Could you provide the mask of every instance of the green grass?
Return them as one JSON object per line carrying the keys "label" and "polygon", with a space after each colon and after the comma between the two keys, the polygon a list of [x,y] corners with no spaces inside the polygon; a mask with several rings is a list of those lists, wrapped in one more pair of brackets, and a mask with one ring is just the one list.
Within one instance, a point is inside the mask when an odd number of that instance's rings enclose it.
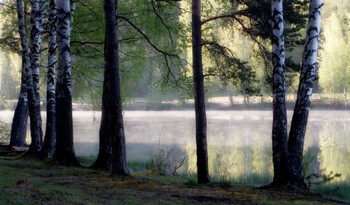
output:
{"label": "green grass", "polygon": [[350,184],[345,182],[330,182],[332,183],[321,184],[323,185],[318,185],[312,188],[312,191],[317,192],[329,197],[340,199],[346,201],[350,203]]}
{"label": "green grass", "polygon": [[[337,204],[317,195],[306,195],[288,192],[263,190],[257,191],[257,189],[251,186],[237,185],[235,181],[230,181],[230,186],[223,186],[223,182],[219,180],[215,180],[207,185],[197,185],[195,175],[166,176],[150,175],[149,171],[133,173],[132,176],[124,177],[112,177],[110,173],[93,170],[85,168],[65,167],[28,158],[15,160],[6,160],[1,156],[0,161],[0,204],[80,204],[142,204],[221,204],[269,204],[273,205],[282,204]],[[139,167],[145,168],[144,164],[135,161],[128,165],[136,170]],[[339,189],[342,189],[344,194],[350,190],[345,185]]]}

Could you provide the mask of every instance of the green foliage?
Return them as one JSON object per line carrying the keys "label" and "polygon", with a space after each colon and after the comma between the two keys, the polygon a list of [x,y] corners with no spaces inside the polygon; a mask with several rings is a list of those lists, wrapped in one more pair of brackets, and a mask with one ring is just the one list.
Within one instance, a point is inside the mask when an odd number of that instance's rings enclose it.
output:
{"label": "green foliage", "polygon": [[[223,88],[228,89],[231,96],[235,93],[245,96],[245,102],[249,102],[249,96],[256,96],[265,95],[271,93],[271,70],[270,59],[271,59],[269,38],[271,33],[271,27],[270,23],[271,15],[271,1],[266,0],[262,1],[249,0],[237,1],[215,1],[207,0],[203,2],[203,20],[210,19],[216,16],[227,15],[225,18],[221,18],[208,22],[203,25],[204,66],[208,76],[214,76],[208,81],[216,81],[219,79],[223,84]],[[307,6],[305,1],[289,1],[285,3],[286,40],[285,38],[286,49],[291,50],[304,43],[302,38],[301,31],[305,26],[306,20],[306,10]],[[287,86],[293,86],[296,79],[296,73],[299,69],[298,62],[292,62],[296,59],[291,58],[287,64],[288,75],[287,77],[289,81]]]}
{"label": "green foliage", "polygon": [[[131,23],[139,29],[139,32],[125,20],[118,18],[118,38],[120,45],[120,50],[119,54],[122,83],[121,88],[124,101],[137,97],[145,96],[152,89],[171,88],[172,92],[180,90],[179,88],[182,84],[183,74],[181,70],[185,62],[179,56],[183,49],[184,44],[181,35],[181,24],[179,20],[180,10],[178,7],[179,2],[167,2],[149,1],[146,3],[140,0],[136,1],[118,1],[118,16],[128,19]],[[76,101],[91,103],[99,107],[102,90],[103,73],[104,63],[103,51],[104,37],[104,25],[103,4],[103,0],[96,0],[92,1],[76,1],[76,9],[73,16],[71,40],[72,68],[73,96]],[[17,23],[16,5],[14,0],[9,0],[6,5],[2,7],[1,12],[4,27],[1,32],[0,43],[2,48],[20,55],[20,46],[17,32],[18,28]],[[42,71],[41,86],[42,97],[45,95],[46,86],[45,77],[45,71]],[[47,59],[44,51],[41,56],[41,65],[45,67]],[[43,49],[47,46],[47,36],[44,32],[43,41]],[[30,12],[29,2],[25,1],[27,6],[25,11]],[[143,37],[147,35],[148,41]],[[154,86],[157,84],[161,86]]]}
{"label": "green foliage", "polygon": [[192,178],[188,179],[185,183],[185,185],[189,187],[193,187],[197,185],[197,183],[195,179]]}
{"label": "green foliage", "polygon": [[260,91],[256,77],[256,72],[248,62],[241,60],[234,56],[231,50],[228,48],[215,43],[209,43],[205,46],[210,53],[210,57],[214,63],[214,66],[209,69],[208,73],[211,75],[217,76],[223,84],[224,86],[231,85],[232,91],[238,93],[242,94],[245,98],[245,102],[249,102],[249,96],[255,96],[260,95]]}
{"label": "green foliage", "polygon": [[325,1],[323,23],[323,35],[321,39],[320,60],[319,81],[322,91],[329,93],[344,93],[344,101],[348,100],[346,94],[350,88],[350,85],[348,80],[350,76],[350,65],[348,60],[350,56],[350,36],[350,13],[348,9],[350,6],[349,2],[338,1]]}
{"label": "green foliage", "polygon": [[[123,100],[127,101],[136,97],[144,97],[153,92],[161,91],[169,93],[173,93],[181,99],[188,98],[193,92],[191,85],[190,58],[188,54],[190,42],[190,32],[188,11],[190,8],[186,3],[173,1],[160,1],[152,0],[145,2],[141,0],[132,1],[128,0],[118,1],[118,30],[120,66],[122,83],[121,87]],[[203,28],[203,38],[205,42],[215,43],[219,45],[226,45],[225,38],[236,38],[234,33],[240,33],[251,41],[248,49],[236,48],[227,46],[231,53],[229,56],[217,52],[207,51],[205,62],[206,70],[218,69],[221,73],[231,66],[231,73],[237,71],[233,86],[241,93],[248,96],[263,92],[258,90],[267,84],[262,79],[266,77],[262,63],[255,59],[265,55],[261,50],[269,35],[270,1],[257,1],[247,0],[234,3],[236,1],[217,1],[207,0],[203,2],[202,19],[207,19],[217,15],[226,14],[236,11],[242,13],[232,18],[225,18],[205,24]],[[102,0],[78,1],[73,18],[71,39],[72,63],[73,96],[76,101],[95,104],[95,109],[99,107],[102,90],[104,60],[103,56],[104,26],[103,4]],[[18,53],[19,49],[19,40],[16,36],[17,26],[17,19],[15,9],[15,1],[11,0],[8,9],[1,10],[6,18],[6,28],[3,33],[3,43],[9,40],[15,44],[9,47]],[[293,46],[298,45],[300,25],[304,22],[299,1],[287,5],[286,12],[289,12],[287,17],[290,41]],[[42,96],[45,96],[45,70],[42,74]],[[243,50],[253,50],[250,56],[238,54],[246,51]],[[217,85],[218,78],[214,77],[207,81]],[[47,35],[44,35],[43,48],[47,45]],[[46,65],[46,56],[42,55],[42,65]],[[243,85],[246,78],[251,81]],[[28,13],[31,6],[27,6]],[[222,31],[227,31],[223,36]],[[217,62],[212,61],[217,58]]]}
{"label": "green foliage", "polygon": [[[21,50],[20,47],[20,39],[16,36],[18,36],[17,32],[18,30],[16,7],[16,1],[14,0],[8,0],[5,4],[0,10],[1,22],[0,42],[1,48],[5,51],[19,54]],[[25,1],[23,1],[27,4],[29,3]]]}
{"label": "green foliage", "polygon": [[6,49],[3,54],[1,56],[2,52],[0,48],[0,60],[1,58],[0,65],[0,74],[1,86],[0,97],[3,99],[8,99],[10,100],[17,99],[20,88],[21,67],[20,60],[16,54],[6,52]]}
{"label": "green foliage", "polygon": [[[181,50],[179,33],[181,26],[179,19],[180,12],[176,5],[179,3],[165,3],[153,1],[146,2],[142,1],[126,1],[118,1],[118,29],[119,53],[121,76],[121,88],[123,100],[127,101],[136,97],[143,97],[153,90],[169,86],[169,81],[181,82],[182,74],[179,70],[181,65],[181,61],[177,56]],[[79,1],[77,5],[76,16],[73,23],[72,44],[72,53],[76,55],[75,61],[76,69],[75,83],[76,90],[75,95],[77,99],[84,101],[90,98],[99,99],[102,92],[101,82],[103,81],[103,54],[104,18],[103,13],[102,0],[98,0],[90,2]],[[84,95],[87,87],[91,90],[90,95]]]}

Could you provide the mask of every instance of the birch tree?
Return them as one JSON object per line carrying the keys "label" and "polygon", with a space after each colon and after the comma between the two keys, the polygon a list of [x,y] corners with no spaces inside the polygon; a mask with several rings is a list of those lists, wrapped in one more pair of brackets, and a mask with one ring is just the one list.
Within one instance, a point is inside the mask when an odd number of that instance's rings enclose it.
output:
{"label": "birch tree", "polygon": [[318,47],[318,42],[321,30],[320,28],[322,0],[310,0],[309,11],[309,17],[306,34],[306,43],[304,48],[302,66],[302,70],[300,76],[299,84],[296,103],[294,110],[288,144],[290,159],[288,169],[290,183],[299,187],[305,186],[302,174],[302,166],[304,142],[309,112],[310,109],[313,85],[317,77],[318,63],[317,65]]}
{"label": "birch tree", "polygon": [[273,116],[272,139],[273,144],[272,145],[273,155],[274,175],[273,184],[280,184],[287,179],[286,172],[287,158],[288,156],[287,127],[286,100],[285,102],[286,87],[285,70],[286,69],[285,62],[284,32],[284,25],[283,4],[283,0],[272,0],[272,48],[273,56],[272,60],[273,66]]}
{"label": "birch tree", "polygon": [[75,156],[73,144],[73,130],[72,107],[72,93],[71,70],[70,38],[70,0],[60,0],[57,2],[58,18],[57,38],[58,52],[58,69],[56,101],[56,122],[57,136],[56,157],[59,163],[66,165],[77,165],[79,164]]}
{"label": "birch tree", "polygon": [[42,121],[40,111],[40,106],[39,83],[39,60],[40,50],[42,39],[42,35],[44,26],[45,12],[45,1],[43,0],[39,1],[35,0],[31,0],[30,30],[30,71],[27,72],[27,83],[29,106],[29,110],[31,133],[31,137],[32,141],[29,149],[29,153],[35,153],[41,155],[42,149]]}
{"label": "birch tree", "polygon": [[272,0],[273,33],[272,37],[273,51],[273,75],[274,79],[273,84],[273,128],[272,132],[274,175],[272,186],[288,185],[300,188],[307,188],[303,180],[302,171],[302,166],[304,142],[310,106],[311,102],[312,90],[314,82],[317,78],[317,67],[318,43],[320,32],[320,25],[322,0],[310,0],[309,9],[309,17],[306,36],[306,43],[304,49],[302,63],[302,68],[300,76],[298,92],[289,135],[289,139],[287,139],[287,125],[285,95],[285,61],[283,25],[283,9],[282,0]]}
{"label": "birch tree", "polygon": [[116,21],[116,7],[117,1],[113,0],[104,0],[105,24],[105,67],[102,102],[102,114],[100,130],[100,143],[99,154],[97,159],[93,166],[94,168],[106,170],[112,170],[113,174],[122,175],[128,175],[129,173],[126,161],[126,146],[123,121],[120,87],[119,60]]}
{"label": "birch tree", "polygon": [[56,141],[56,94],[55,90],[56,80],[56,62],[57,64],[56,55],[56,49],[57,45],[56,41],[57,37],[57,5],[56,0],[50,0],[49,9],[49,14],[48,18],[49,22],[49,38],[48,47],[49,45],[48,54],[48,60],[47,83],[47,115],[46,130],[44,144],[45,153],[46,157],[51,158],[53,157],[55,151]]}
{"label": "birch tree", "polygon": [[22,68],[21,87],[17,105],[14,114],[12,125],[10,142],[10,146],[22,146],[26,144],[27,118],[28,120],[28,108],[27,81],[26,81],[28,73],[26,73],[26,70],[29,70],[30,64],[28,45],[26,34],[26,24],[25,17],[23,9],[23,4],[22,0],[16,0],[17,7],[18,25],[21,43],[22,51]]}

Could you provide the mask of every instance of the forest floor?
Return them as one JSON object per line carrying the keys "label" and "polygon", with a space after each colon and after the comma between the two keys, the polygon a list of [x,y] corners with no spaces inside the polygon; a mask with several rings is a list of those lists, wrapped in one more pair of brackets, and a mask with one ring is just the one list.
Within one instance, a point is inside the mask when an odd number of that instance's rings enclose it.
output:
{"label": "forest floor", "polygon": [[0,156],[0,204],[4,205],[9,204],[82,204],[86,205],[93,204],[140,204],[144,205],[149,204],[268,204],[272,205],[289,204],[345,204],[347,203],[323,197],[320,194],[289,191],[285,191],[280,189],[270,190],[232,184],[226,187],[219,183],[211,183],[207,185],[196,185],[195,180],[187,178],[186,176],[153,176],[146,173],[133,174],[127,177],[113,177],[108,173],[84,168],[64,167],[28,158],[17,158],[6,156]]}

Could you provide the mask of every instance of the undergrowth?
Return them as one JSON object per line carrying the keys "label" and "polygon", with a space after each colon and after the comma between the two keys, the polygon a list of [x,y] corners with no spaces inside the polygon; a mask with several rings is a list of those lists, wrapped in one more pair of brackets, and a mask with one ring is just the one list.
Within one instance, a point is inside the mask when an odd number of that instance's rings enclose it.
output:
{"label": "undergrowth", "polygon": [[4,145],[9,144],[10,138],[10,131],[6,124],[0,119],[0,145]]}

